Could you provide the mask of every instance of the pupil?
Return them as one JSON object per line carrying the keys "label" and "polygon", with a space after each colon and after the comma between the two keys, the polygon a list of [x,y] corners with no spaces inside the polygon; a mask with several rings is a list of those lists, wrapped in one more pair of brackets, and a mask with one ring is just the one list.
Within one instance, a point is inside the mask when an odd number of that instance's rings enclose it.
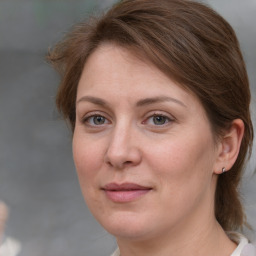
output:
{"label": "pupil", "polygon": [[160,125],[165,124],[166,118],[163,116],[155,116],[153,120],[156,125]]}
{"label": "pupil", "polygon": [[105,120],[105,118],[100,116],[95,116],[93,120],[95,124],[99,125],[104,124]]}

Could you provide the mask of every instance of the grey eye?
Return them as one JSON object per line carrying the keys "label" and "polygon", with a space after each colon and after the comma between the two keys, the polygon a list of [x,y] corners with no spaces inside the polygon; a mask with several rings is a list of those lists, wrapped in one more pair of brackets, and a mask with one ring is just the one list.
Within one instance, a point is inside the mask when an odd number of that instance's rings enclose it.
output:
{"label": "grey eye", "polygon": [[105,123],[106,119],[105,117],[101,116],[94,116],[93,118],[92,116],[92,121],[94,125],[101,125]]}
{"label": "grey eye", "polygon": [[158,115],[160,116],[154,116],[153,119],[153,123],[156,125],[161,125],[165,124],[168,120],[168,118],[164,116]]}

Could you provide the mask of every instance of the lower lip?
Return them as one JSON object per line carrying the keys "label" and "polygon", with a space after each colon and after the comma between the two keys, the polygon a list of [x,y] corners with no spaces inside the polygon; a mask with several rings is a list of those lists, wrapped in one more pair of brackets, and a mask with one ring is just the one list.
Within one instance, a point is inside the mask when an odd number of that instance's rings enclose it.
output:
{"label": "lower lip", "polygon": [[152,189],[146,189],[144,190],[136,190],[118,191],[113,191],[105,190],[105,192],[108,198],[114,202],[122,203],[129,202],[133,201],[148,193]]}

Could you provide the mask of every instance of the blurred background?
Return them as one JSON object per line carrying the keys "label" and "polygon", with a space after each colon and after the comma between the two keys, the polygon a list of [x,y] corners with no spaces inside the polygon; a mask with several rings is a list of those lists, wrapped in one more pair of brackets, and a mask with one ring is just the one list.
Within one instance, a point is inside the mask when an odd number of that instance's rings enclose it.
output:
{"label": "blurred background", "polygon": [[[112,4],[114,0],[0,0],[0,199],[6,202],[10,208],[10,215],[5,234],[20,240],[22,247],[21,256],[97,256],[110,255],[115,248],[115,240],[99,226],[88,211],[81,194],[72,159],[71,144],[71,135],[65,123],[59,117],[54,104],[55,95],[58,84],[58,76],[44,60],[48,47],[53,46],[73,24],[93,13],[104,10]],[[254,123],[256,119],[256,28],[256,0],[207,0],[206,2],[226,18],[236,30],[247,65],[253,97],[252,107]],[[256,165],[256,154],[255,149],[244,178],[241,190],[249,222],[256,231],[256,175],[252,176],[252,172]],[[255,231],[247,231],[248,235],[255,240]]]}

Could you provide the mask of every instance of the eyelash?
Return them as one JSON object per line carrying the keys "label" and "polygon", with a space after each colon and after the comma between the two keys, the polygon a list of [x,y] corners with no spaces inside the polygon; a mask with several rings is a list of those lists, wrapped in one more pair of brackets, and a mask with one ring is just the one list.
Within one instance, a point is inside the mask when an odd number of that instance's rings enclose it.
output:
{"label": "eyelash", "polygon": [[[111,123],[108,118],[103,115],[99,113],[93,113],[91,114],[86,116],[82,119],[82,123],[86,124],[91,127],[98,127],[98,128]],[[152,123],[148,126],[161,128],[166,126],[171,122],[175,121],[175,119],[168,116],[164,114],[160,113],[154,113],[153,115],[149,115],[143,122],[142,120],[142,124],[145,125],[150,121],[148,120],[152,120],[152,122],[156,121],[152,119],[156,118],[164,118],[164,123],[160,124]],[[104,119],[104,123],[102,124],[97,124],[93,123],[93,124],[91,123],[95,121],[95,118],[102,118]]]}

